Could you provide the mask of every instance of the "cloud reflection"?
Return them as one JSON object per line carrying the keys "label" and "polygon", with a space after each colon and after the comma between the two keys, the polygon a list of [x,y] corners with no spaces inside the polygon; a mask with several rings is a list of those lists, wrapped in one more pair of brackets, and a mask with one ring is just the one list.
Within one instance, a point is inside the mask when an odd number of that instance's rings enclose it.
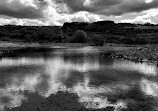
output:
{"label": "cloud reflection", "polygon": [[53,59],[51,59],[47,61],[46,67],[46,71],[50,78],[49,79],[50,88],[47,93],[47,97],[48,96],[53,93],[58,92],[59,89],[67,90],[64,88],[66,88],[63,84],[63,82],[59,80],[67,80],[69,78],[70,74],[73,70],[76,71],[78,71],[82,73],[87,72],[91,70],[98,70],[99,68],[99,63],[93,63],[86,61],[80,64],[76,63],[72,63],[71,61],[66,61],[66,63],[62,57],[56,57]]}
{"label": "cloud reflection", "polygon": [[[19,101],[13,103],[17,104],[13,106],[16,107],[17,107],[21,105],[22,99],[21,99],[18,96],[20,95],[20,92],[24,92],[27,91],[31,93],[39,91],[37,92],[44,97],[48,97],[52,94],[54,94],[61,90],[62,91],[66,91],[67,89],[66,87],[61,80],[66,80],[69,78],[69,74],[70,74],[72,70],[82,72],[86,72],[90,70],[98,70],[99,68],[99,63],[85,60],[83,63],[75,63],[75,64],[70,61],[65,61],[62,57],[58,56],[58,57],[51,58],[45,61],[44,60],[39,58],[37,59],[24,58],[14,59],[7,59],[9,58],[2,59],[1,64],[2,62],[1,66],[14,66],[15,69],[17,66],[20,67],[27,65],[44,65],[45,69],[45,70],[41,72],[37,71],[37,73],[34,71],[28,73],[32,73],[33,74],[28,74],[25,72],[26,74],[22,76],[18,75],[12,75],[9,80],[10,80],[6,85],[4,90],[6,89],[9,92],[15,92],[18,94],[13,96],[16,96],[12,99],[15,101],[17,100],[15,98],[18,98],[19,98],[19,99]],[[42,88],[43,84],[47,84],[44,87],[43,86]],[[1,105],[2,109],[4,108],[3,105]],[[16,70],[20,70],[21,68],[16,69]],[[43,91],[44,88],[48,88],[44,90]],[[5,95],[8,97],[9,97],[9,95]],[[12,107],[11,105],[7,107]],[[45,76],[46,78],[43,77]]]}
{"label": "cloud reflection", "polygon": [[10,91],[16,91],[17,92],[21,91],[25,92],[23,91],[35,92],[36,90],[35,89],[40,82],[40,81],[42,78],[41,79],[41,74],[37,74],[35,75],[29,75],[28,77],[28,75],[23,78],[21,78],[13,77],[11,82],[10,83],[6,85],[7,90]]}
{"label": "cloud reflection", "polygon": [[0,64],[1,68],[3,66],[8,66],[6,67],[11,66],[16,66],[21,65],[19,66],[26,65],[35,65],[36,64],[37,65],[44,64],[44,60],[41,58],[36,59],[34,58],[35,59],[29,58],[24,57],[22,58],[17,59],[7,58],[2,58],[2,61],[1,59]]}
{"label": "cloud reflection", "polygon": [[[125,61],[115,61],[111,64],[107,64],[102,62],[97,54],[93,57],[90,56],[88,52],[86,52],[80,55],[81,52],[76,54],[78,55],[68,54],[66,58],[63,53],[57,54],[53,57],[45,58],[31,58],[7,59],[2,59],[1,66],[15,66],[9,68],[13,69],[7,73],[13,73],[9,75],[11,76],[7,76],[8,80],[5,84],[0,90],[0,99],[1,101],[0,108],[3,109],[6,107],[17,107],[21,105],[23,100],[28,99],[23,94],[26,90],[30,93],[35,93],[35,92],[39,93],[43,97],[48,97],[52,94],[56,94],[59,91],[67,91],[71,93],[76,93],[80,97],[79,101],[84,104],[86,108],[101,109],[101,108],[114,107],[116,111],[122,108],[127,108],[127,102],[120,97],[117,101],[111,102],[108,97],[111,96],[126,94],[128,92],[134,87],[140,85],[143,92],[147,95],[157,96],[157,89],[158,91],[157,83],[149,81],[147,78],[142,79],[141,80],[142,76],[136,76],[142,74],[156,76],[157,72],[156,66],[149,65],[145,64],[136,63]],[[33,68],[32,71],[26,70],[25,71],[23,67],[29,65],[28,69],[31,69],[32,65],[36,68]],[[2,101],[4,97],[8,98],[6,104]],[[127,75],[129,74],[134,74],[132,76]],[[99,81],[100,85],[96,85]],[[35,67],[40,65],[42,67]],[[132,73],[128,70],[134,71]],[[112,82],[108,81],[110,78]],[[94,84],[90,83],[94,81]],[[18,75],[16,74],[18,71]]]}
{"label": "cloud reflection", "polygon": [[129,61],[121,60],[123,61],[120,61],[118,60],[114,62],[113,65],[114,68],[128,70],[134,70],[138,71],[143,74],[151,76],[157,76],[157,67],[154,65],[150,65],[146,63],[137,63]]}
{"label": "cloud reflection", "polygon": [[[107,85],[108,86],[102,85],[104,86],[94,87],[90,86],[89,81],[90,83],[90,79],[89,78],[85,76],[84,82],[81,82],[79,83],[71,89],[69,89],[73,92],[77,93],[80,98],[79,102],[83,103],[86,108],[99,109],[110,107],[114,107],[115,109],[115,111],[118,111],[118,109],[126,108],[126,103],[121,100],[119,100],[115,103],[110,103],[112,102],[108,101],[108,95],[111,95],[121,93],[125,91],[128,91],[130,88],[130,86],[123,84]],[[103,95],[105,96],[102,96]]]}
{"label": "cloud reflection", "polygon": [[153,97],[158,97],[158,83],[156,82],[151,81],[144,78],[143,77],[140,83],[141,89],[146,95],[155,96]]}
{"label": "cloud reflection", "polygon": [[6,87],[6,89],[0,89],[0,110],[2,111],[6,108],[10,108],[19,107],[22,103],[23,100],[26,100],[26,97],[22,94],[18,92],[13,91],[9,91]]}

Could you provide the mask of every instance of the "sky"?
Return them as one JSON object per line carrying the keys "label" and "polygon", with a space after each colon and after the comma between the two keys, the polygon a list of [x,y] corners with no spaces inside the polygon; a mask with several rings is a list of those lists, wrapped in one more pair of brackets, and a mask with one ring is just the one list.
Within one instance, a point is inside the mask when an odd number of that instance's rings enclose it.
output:
{"label": "sky", "polygon": [[39,25],[37,26],[46,25],[63,25],[63,23],[68,22],[93,22],[105,20],[111,20],[117,23],[123,22],[132,23],[144,23],[149,22],[153,24],[158,24],[158,0],[0,0],[0,25],[12,24],[15,25]]}

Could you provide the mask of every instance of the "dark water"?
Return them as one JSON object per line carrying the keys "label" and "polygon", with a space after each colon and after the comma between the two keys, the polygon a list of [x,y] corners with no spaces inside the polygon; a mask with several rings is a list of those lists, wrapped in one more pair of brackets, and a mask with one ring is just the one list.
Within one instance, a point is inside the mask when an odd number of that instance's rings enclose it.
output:
{"label": "dark water", "polygon": [[128,61],[123,60],[111,59],[109,51],[100,51],[97,49],[90,47],[86,48],[76,49],[54,49],[46,51],[40,50],[28,50],[30,51],[23,50],[17,52],[13,52],[7,56],[3,57],[0,61],[0,110],[4,110],[4,108],[11,108],[18,107],[22,105],[24,101],[28,99],[24,92],[39,94],[44,98],[48,97],[52,94],[55,94],[59,91],[67,91],[71,93],[76,93],[80,98],[78,101],[84,104],[86,108],[91,108],[98,109],[105,108],[109,106],[114,107],[116,111],[120,109],[126,109],[129,107],[137,106],[138,107],[145,107],[156,111],[158,108],[158,93],[157,70],[157,66],[151,65],[144,63],[136,63]]}

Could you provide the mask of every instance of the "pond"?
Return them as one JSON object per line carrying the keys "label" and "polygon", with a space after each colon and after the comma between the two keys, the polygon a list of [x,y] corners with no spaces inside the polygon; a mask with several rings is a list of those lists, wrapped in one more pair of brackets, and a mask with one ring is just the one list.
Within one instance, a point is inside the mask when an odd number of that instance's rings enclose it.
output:
{"label": "pond", "polygon": [[[28,100],[30,94],[37,94],[44,98],[46,98],[61,91],[66,92],[73,93],[77,94],[79,98],[77,101],[84,105],[85,108],[96,109],[100,109],[109,107],[113,107],[115,111],[123,109],[125,110],[129,108],[135,107],[139,107],[141,108],[145,106],[146,110],[158,110],[158,93],[157,70],[157,66],[152,65],[145,63],[137,63],[121,59],[115,59],[110,56],[110,51],[104,50],[100,50],[96,48],[92,47],[86,47],[84,48],[74,48],[65,49],[59,48],[48,50],[33,50],[35,49],[27,50],[21,50],[13,52],[1,58],[0,63],[0,110],[10,109],[16,107],[20,107],[23,103],[23,102]],[[38,98],[34,98],[34,101],[38,101]]]}

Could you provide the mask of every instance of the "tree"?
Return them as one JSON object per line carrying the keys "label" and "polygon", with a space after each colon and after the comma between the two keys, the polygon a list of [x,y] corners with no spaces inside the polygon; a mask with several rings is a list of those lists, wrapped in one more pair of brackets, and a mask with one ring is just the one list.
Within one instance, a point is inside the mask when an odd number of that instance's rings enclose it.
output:
{"label": "tree", "polygon": [[83,30],[77,30],[73,36],[71,42],[78,43],[85,43],[87,38],[87,35],[85,31]]}
{"label": "tree", "polygon": [[62,30],[60,29],[62,28],[57,28],[54,30],[53,37],[55,42],[63,42],[64,38],[64,34]]}
{"label": "tree", "polygon": [[103,35],[99,34],[93,34],[92,37],[92,43],[93,41],[94,45],[99,46],[103,46],[104,44],[104,39]]}

